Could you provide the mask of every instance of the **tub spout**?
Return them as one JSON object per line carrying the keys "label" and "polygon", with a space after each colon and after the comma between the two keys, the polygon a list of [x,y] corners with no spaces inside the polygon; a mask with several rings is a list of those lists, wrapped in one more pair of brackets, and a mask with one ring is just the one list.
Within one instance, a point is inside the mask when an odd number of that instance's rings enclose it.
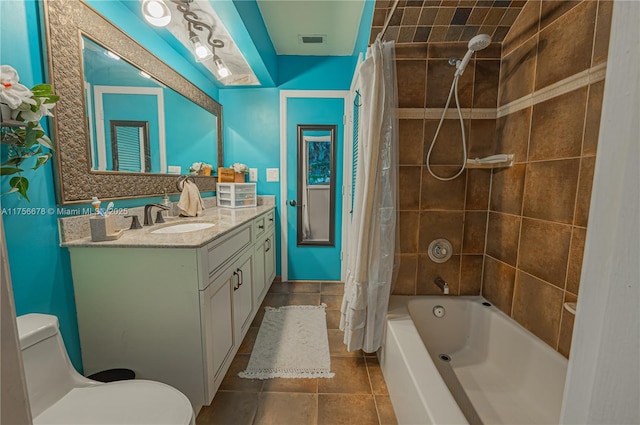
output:
{"label": "tub spout", "polygon": [[449,286],[447,282],[445,281],[440,277],[436,277],[434,280],[434,283],[442,290],[443,294],[448,295],[449,293]]}

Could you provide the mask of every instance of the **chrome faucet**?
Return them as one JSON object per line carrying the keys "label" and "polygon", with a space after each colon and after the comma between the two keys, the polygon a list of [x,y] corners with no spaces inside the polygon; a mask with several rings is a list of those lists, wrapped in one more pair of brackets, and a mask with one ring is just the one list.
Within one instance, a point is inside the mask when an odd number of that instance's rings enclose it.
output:
{"label": "chrome faucet", "polygon": [[[144,210],[144,221],[143,225],[145,226],[149,226],[154,224],[152,219],[151,212],[152,208],[155,207],[159,208],[163,210],[167,210],[170,208],[161,204],[157,204],[153,203],[155,204],[149,204],[145,205]],[[156,220],[157,224],[158,222],[160,223],[164,222],[161,215],[162,214],[158,214]]]}
{"label": "chrome faucet", "polygon": [[449,294],[449,287],[448,283],[438,276],[434,279],[434,283],[440,288],[445,295]]}

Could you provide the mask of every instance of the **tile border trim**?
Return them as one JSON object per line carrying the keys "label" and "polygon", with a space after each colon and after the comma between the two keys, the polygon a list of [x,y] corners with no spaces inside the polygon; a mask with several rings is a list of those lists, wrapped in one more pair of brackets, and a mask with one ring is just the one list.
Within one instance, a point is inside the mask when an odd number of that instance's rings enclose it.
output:
{"label": "tile border trim", "polygon": [[[606,75],[606,62],[580,72],[502,106],[498,108],[460,108],[464,119],[497,119],[557,97],[582,87],[604,80]],[[442,115],[444,108],[398,108],[398,119],[440,119]],[[455,119],[459,117],[455,108],[450,108],[446,111],[445,119]]]}

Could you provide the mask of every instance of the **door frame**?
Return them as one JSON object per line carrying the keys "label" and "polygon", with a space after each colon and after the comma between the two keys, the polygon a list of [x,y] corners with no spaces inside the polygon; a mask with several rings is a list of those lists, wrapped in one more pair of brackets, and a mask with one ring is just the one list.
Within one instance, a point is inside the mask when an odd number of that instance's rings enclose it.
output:
{"label": "door frame", "polygon": [[[281,275],[282,281],[288,281],[288,247],[287,222],[288,218],[287,199],[287,193],[288,189],[287,182],[288,173],[287,166],[287,101],[291,98],[322,99],[332,98],[343,99],[343,146],[350,140],[351,132],[350,121],[346,119],[350,95],[349,90],[281,90],[280,95],[280,206],[281,258]],[[344,198],[345,194],[344,185],[340,188],[336,188],[342,198],[344,209]],[[343,262],[342,253],[341,254],[341,263]],[[341,280],[345,277],[341,273]],[[336,229],[339,227],[336,222]],[[343,268],[341,264],[341,271]]]}

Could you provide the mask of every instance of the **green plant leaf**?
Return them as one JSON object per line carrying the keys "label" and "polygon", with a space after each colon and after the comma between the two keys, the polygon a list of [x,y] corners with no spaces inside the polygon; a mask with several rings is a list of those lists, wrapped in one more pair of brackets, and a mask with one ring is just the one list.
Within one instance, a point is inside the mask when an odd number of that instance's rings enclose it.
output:
{"label": "green plant leaf", "polygon": [[12,167],[0,166],[0,175],[9,175],[17,173],[24,171],[24,170],[21,169],[16,167]]}
{"label": "green plant leaf", "polygon": [[49,137],[45,135],[44,135],[37,139],[37,140],[40,144],[53,151],[55,151],[53,144]]}
{"label": "green plant leaf", "polygon": [[39,84],[31,88],[32,93],[37,96],[45,96],[51,94],[53,90],[52,89],[52,85],[43,83],[44,84]]}
{"label": "green plant leaf", "polygon": [[50,153],[46,153],[46,154],[38,156],[37,159],[35,166],[31,169],[35,170],[41,166],[47,163],[47,162],[51,157],[52,156]]}
{"label": "green plant leaf", "polygon": [[37,133],[32,127],[28,126],[26,129],[26,133],[25,137],[24,142],[26,148],[30,148],[35,144],[37,143]]}
{"label": "green plant leaf", "polygon": [[15,177],[11,178],[9,183],[12,188],[16,188],[20,195],[24,197],[29,203],[31,201],[28,197],[27,192],[29,185],[28,179],[24,177],[20,176]]}
{"label": "green plant leaf", "polygon": [[0,194],[0,196],[3,196],[8,194],[13,193],[18,191],[18,189],[14,187],[15,188],[12,188],[8,191],[4,193]]}
{"label": "green plant leaf", "polygon": [[21,157],[14,157],[9,159],[0,165],[4,166],[11,165],[13,166],[17,166],[19,165],[23,162],[23,158]]}
{"label": "green plant leaf", "polygon": [[47,96],[46,95],[44,103],[48,103],[46,104],[53,103],[57,103],[60,99],[60,97],[61,96],[52,94]]}

